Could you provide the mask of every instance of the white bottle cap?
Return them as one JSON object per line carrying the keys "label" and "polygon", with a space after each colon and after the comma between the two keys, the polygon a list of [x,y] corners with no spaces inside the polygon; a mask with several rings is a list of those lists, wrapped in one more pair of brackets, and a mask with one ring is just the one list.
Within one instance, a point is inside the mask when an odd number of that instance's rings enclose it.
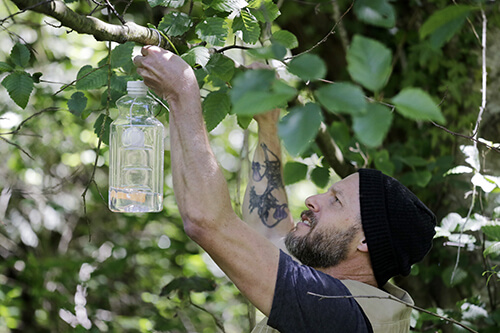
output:
{"label": "white bottle cap", "polygon": [[128,94],[146,96],[148,91],[148,87],[145,85],[143,81],[128,81],[127,84],[127,90]]}

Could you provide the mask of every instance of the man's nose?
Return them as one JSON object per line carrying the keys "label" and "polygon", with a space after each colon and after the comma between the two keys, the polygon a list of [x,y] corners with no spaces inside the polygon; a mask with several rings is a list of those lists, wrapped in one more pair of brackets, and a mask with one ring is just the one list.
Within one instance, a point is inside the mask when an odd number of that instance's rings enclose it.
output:
{"label": "man's nose", "polygon": [[319,209],[319,202],[318,204],[319,195],[315,195],[308,197],[305,201],[306,207],[312,211],[317,212]]}

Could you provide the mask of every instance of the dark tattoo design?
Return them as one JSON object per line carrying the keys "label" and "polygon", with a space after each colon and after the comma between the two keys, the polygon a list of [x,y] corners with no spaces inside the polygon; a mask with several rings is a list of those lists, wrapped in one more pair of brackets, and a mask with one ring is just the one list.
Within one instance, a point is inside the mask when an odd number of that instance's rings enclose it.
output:
{"label": "dark tattoo design", "polygon": [[[273,152],[268,149],[267,145],[261,144],[265,157],[264,165],[262,165],[258,162],[252,162],[252,177],[255,182],[259,182],[266,178],[267,182],[267,186],[264,192],[260,195],[256,193],[254,185],[250,188],[249,209],[251,214],[255,208],[257,208],[257,212],[263,224],[270,228],[274,228],[277,224],[288,216],[286,209],[288,208],[286,203],[280,205],[278,199],[271,193],[276,189],[281,189],[284,187],[281,177],[281,164],[279,159]],[[270,213],[274,208],[274,212],[272,216],[275,221],[270,224],[269,217]]]}

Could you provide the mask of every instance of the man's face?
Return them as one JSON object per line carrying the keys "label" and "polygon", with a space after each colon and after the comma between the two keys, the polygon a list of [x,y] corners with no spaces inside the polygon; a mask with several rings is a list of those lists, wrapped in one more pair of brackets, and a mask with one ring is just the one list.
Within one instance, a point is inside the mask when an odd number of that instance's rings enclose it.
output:
{"label": "man's face", "polygon": [[306,205],[308,209],[301,214],[301,220],[286,236],[285,243],[290,254],[306,265],[316,268],[323,268],[335,266],[345,259],[356,250],[357,244],[362,236],[362,230],[360,216],[359,191],[359,174],[355,173],[333,185],[328,192],[306,198]]}

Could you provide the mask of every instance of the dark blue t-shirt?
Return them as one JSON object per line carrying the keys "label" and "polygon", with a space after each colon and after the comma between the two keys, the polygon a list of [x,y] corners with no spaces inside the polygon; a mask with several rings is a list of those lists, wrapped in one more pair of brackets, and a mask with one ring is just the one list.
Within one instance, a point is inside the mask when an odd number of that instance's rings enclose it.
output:
{"label": "dark blue t-shirt", "polygon": [[308,294],[310,292],[326,296],[352,295],[340,280],[307,266],[302,265],[296,262],[287,254],[281,251],[277,279],[271,312],[268,321],[268,325],[284,333],[293,332],[311,333],[316,332],[372,332],[371,326],[357,302],[353,298],[325,299]]}

